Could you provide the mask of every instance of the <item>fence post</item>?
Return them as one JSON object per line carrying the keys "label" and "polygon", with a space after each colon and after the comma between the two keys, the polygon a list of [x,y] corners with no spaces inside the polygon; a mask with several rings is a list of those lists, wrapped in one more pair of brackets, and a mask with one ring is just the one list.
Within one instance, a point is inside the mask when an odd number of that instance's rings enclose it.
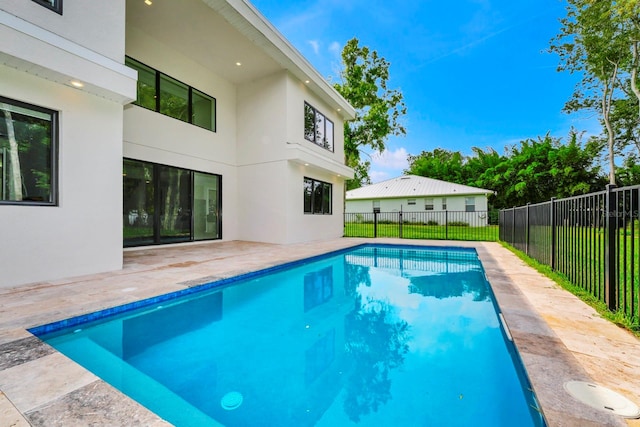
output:
{"label": "fence post", "polygon": [[402,230],[403,224],[403,219],[402,204],[399,213],[399,238],[403,238],[403,228]]}
{"label": "fence post", "polygon": [[448,240],[448,211],[445,211],[445,239]]}
{"label": "fence post", "polygon": [[378,212],[374,210],[374,238],[377,238],[377,224]]}
{"label": "fence post", "polygon": [[526,208],[525,237],[525,254],[529,256],[529,251],[530,229],[530,202],[527,202]]}
{"label": "fence post", "polygon": [[550,221],[551,233],[550,256],[550,266],[552,270],[555,270],[556,258],[556,237],[555,214],[555,202],[556,198],[552,197],[550,201]]}
{"label": "fence post", "polygon": [[613,191],[616,187],[615,183],[606,185],[605,213],[606,217],[605,252],[605,301],[609,309],[614,312],[618,309],[617,269],[617,249],[616,245],[617,221],[617,204],[615,199],[615,195]]}
{"label": "fence post", "polygon": [[512,210],[512,232],[510,245],[515,246],[515,230],[516,226],[515,221],[515,213],[516,207],[514,206]]}

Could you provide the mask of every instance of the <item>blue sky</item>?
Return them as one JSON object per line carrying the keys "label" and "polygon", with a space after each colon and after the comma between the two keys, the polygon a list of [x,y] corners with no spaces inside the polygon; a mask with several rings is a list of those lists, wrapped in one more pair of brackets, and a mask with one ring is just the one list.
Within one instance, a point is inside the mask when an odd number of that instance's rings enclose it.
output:
{"label": "blue sky", "polygon": [[390,62],[389,87],[402,91],[408,111],[403,121],[408,133],[403,137],[391,137],[387,143],[387,151],[381,156],[373,155],[370,175],[374,182],[398,176],[407,165],[406,156],[440,147],[470,155],[472,147],[493,148],[501,154],[507,146],[549,133],[553,136],[566,138],[572,126],[588,135],[601,132],[596,118],[577,114],[568,115],[560,111],[574,89],[578,77],[556,71],[558,56],[546,52],[550,40],[559,30],[559,19],[565,16],[565,3],[558,0],[402,0],[391,2],[370,0],[251,0],[254,4],[297,49],[329,80],[339,81],[340,53],[347,40],[354,37]]}

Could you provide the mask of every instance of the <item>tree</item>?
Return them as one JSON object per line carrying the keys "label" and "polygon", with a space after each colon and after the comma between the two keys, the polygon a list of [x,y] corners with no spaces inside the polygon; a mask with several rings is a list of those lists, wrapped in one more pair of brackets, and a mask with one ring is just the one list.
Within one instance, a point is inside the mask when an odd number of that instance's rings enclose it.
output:
{"label": "tree", "polygon": [[455,152],[439,148],[437,148],[430,152],[424,151],[417,155],[409,155],[408,158],[409,167],[404,172],[408,174],[423,176],[450,182],[459,183],[466,183],[466,179],[463,175],[463,170],[465,158],[459,151]]}
{"label": "tree", "polygon": [[22,187],[22,177],[20,169],[19,150],[16,138],[11,111],[6,104],[0,103],[0,108],[3,112],[9,146],[9,159],[8,200],[23,200]]}
{"label": "tree", "polygon": [[356,110],[355,119],[344,124],[344,134],[345,164],[355,169],[356,174],[355,178],[347,183],[347,189],[357,188],[362,185],[370,182],[368,174],[370,162],[366,160],[362,161],[360,154],[365,146],[381,153],[385,148],[386,139],[392,135],[398,136],[406,134],[404,126],[400,123],[400,119],[406,112],[406,107],[403,101],[403,94],[398,90],[388,88],[389,72],[390,63],[366,46],[361,47],[357,38],[353,38],[347,42],[342,52],[343,69],[340,74],[341,83],[335,83],[334,87]]}
{"label": "tree", "polygon": [[601,189],[603,184],[600,170],[595,161],[602,147],[597,140],[591,140],[582,145],[580,134],[574,131],[569,134],[568,143],[563,144],[560,138],[554,138],[548,135],[534,139],[528,139],[508,148],[502,156],[492,149],[485,151],[478,148],[473,148],[474,155],[464,156],[459,152],[454,152],[438,149],[415,156],[409,156],[409,167],[404,173],[408,173],[491,190],[496,193],[488,199],[495,209],[546,201],[553,197],[559,198],[582,194]]}
{"label": "tree", "polygon": [[[640,28],[639,8],[637,0],[621,0],[616,2],[600,0],[568,0],[567,16],[560,21],[562,26],[560,32],[551,42],[550,51],[557,53],[561,59],[558,70],[581,74],[582,78],[576,87],[571,99],[565,104],[565,111],[590,110],[597,112],[603,124],[607,143],[609,168],[609,183],[615,184],[615,160],[616,138],[621,132],[615,125],[629,125],[630,121],[620,119],[625,116],[623,110],[617,111],[625,104],[620,102],[631,94],[640,100],[640,91],[637,86],[637,79],[639,62],[638,51]],[[628,129],[622,133],[629,135]],[[640,118],[640,110],[637,117]]]}

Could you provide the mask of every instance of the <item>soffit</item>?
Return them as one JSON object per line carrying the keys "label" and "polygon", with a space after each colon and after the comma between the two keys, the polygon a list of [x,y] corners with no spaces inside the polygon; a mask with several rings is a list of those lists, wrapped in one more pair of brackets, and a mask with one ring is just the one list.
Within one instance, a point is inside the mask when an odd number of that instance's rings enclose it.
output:
{"label": "soffit", "polygon": [[[127,25],[134,27],[170,47],[181,52],[225,79],[237,85],[243,84],[286,69],[301,81],[310,80],[308,88],[341,113],[345,119],[353,118],[355,111],[288,41],[246,0],[154,0],[151,6],[146,5],[143,0],[127,0]],[[236,66],[239,61],[243,66]]]}

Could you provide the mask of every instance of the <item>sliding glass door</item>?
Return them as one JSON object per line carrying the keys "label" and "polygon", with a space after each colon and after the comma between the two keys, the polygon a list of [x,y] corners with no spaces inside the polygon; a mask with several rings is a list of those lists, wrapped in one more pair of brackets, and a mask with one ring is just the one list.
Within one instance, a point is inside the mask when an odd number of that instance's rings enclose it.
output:
{"label": "sliding glass door", "polygon": [[160,212],[159,225],[160,243],[169,243],[191,241],[191,172],[187,170],[171,167],[158,165],[159,175],[159,214]]}
{"label": "sliding glass door", "polygon": [[134,160],[125,159],[123,165],[123,236],[124,246],[135,246],[172,243],[221,238],[221,218],[220,214],[221,186],[220,176],[179,168]]}

